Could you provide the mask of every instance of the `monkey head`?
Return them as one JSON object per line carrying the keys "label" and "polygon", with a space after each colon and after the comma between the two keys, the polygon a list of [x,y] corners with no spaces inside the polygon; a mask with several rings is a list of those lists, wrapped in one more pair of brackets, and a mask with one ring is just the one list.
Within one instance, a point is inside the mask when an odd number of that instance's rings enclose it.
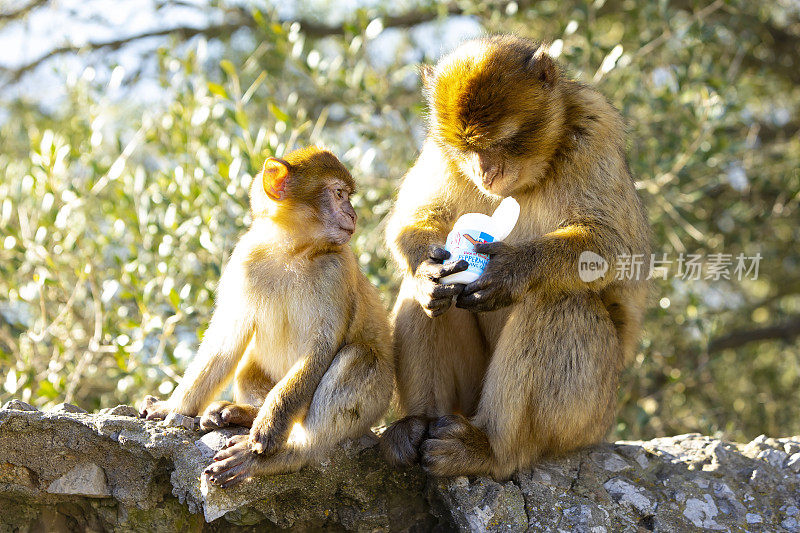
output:
{"label": "monkey head", "polygon": [[331,152],[312,146],[293,151],[280,158],[269,157],[265,162],[261,174],[257,176],[251,188],[251,207],[254,219],[264,217],[269,219],[296,240],[307,241],[311,245],[345,245],[354,233],[357,216],[349,199],[355,189],[355,183],[349,172]]}
{"label": "monkey head", "polygon": [[563,134],[564,110],[558,65],[547,53],[545,46],[507,34],[468,41],[443,58],[433,67],[424,67],[422,73],[425,93],[428,101],[430,132],[453,168],[471,180],[484,193],[495,196],[507,196],[536,186],[544,176]]}

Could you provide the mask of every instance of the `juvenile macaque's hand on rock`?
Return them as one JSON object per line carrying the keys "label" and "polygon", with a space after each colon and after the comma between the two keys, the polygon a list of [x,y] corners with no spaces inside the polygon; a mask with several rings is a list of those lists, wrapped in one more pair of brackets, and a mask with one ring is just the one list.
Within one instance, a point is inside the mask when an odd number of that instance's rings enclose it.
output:
{"label": "juvenile macaque's hand on rock", "polygon": [[227,401],[217,401],[209,405],[205,410],[200,418],[200,428],[204,431],[210,431],[234,425],[238,426],[251,427],[257,414],[257,408],[246,404],[239,404]]}
{"label": "juvenile macaque's hand on rock", "polygon": [[164,420],[172,410],[172,406],[166,401],[162,401],[151,395],[147,395],[143,400],[140,409],[140,416],[148,420]]}
{"label": "juvenile macaque's hand on rock", "polygon": [[416,283],[416,297],[426,314],[431,317],[439,316],[449,309],[452,304],[453,298],[459,294],[463,288],[464,284],[443,284],[439,281],[446,276],[466,270],[469,266],[467,262],[462,260],[444,266],[443,261],[450,257],[450,253],[443,247],[436,245],[431,245],[428,252],[429,257],[418,266],[415,273]]}
{"label": "juvenile macaque's hand on rock", "polygon": [[517,302],[525,292],[527,280],[523,272],[527,262],[518,248],[503,242],[479,243],[475,245],[475,252],[491,255],[482,275],[473,282],[465,286],[456,301],[456,306],[474,312],[484,312],[491,311],[505,307]]}

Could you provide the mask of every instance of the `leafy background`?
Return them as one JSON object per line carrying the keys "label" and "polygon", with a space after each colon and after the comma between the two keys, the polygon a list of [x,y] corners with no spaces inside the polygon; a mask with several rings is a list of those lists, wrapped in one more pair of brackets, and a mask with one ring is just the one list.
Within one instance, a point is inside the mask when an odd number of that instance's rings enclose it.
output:
{"label": "leafy background", "polygon": [[800,329],[799,198],[800,2],[724,1],[594,2],[374,1],[278,3],[163,0],[128,2],[27,0],[0,3],[0,289],[0,402],[16,396],[42,407],[68,400],[88,409],[136,401],[148,392],[170,393],[211,317],[215,285],[228,253],[248,221],[246,188],[265,157],[313,142],[328,145],[352,170],[361,190],[354,200],[361,225],[352,244],[362,268],[390,306],[398,282],[382,242],[382,225],[401,177],[416,156],[426,129],[417,73],[419,61],[431,62],[462,39],[486,32],[512,32],[549,42],[572,76],[595,85],[621,110],[629,125],[629,160],[653,227],[653,249],[674,259],[681,253],[762,255],[758,280],[682,280],[673,273],[654,283],[640,353],[625,374],[614,438],[643,438],[694,431],[736,439],[800,433],[800,352],[795,341]]}

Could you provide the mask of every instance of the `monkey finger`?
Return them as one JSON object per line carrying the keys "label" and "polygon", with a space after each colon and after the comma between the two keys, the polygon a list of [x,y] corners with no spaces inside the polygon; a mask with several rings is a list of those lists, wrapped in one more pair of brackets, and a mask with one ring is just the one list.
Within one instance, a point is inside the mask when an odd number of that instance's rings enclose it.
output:
{"label": "monkey finger", "polygon": [[234,448],[230,447],[224,447],[216,453],[213,457],[213,461],[220,461],[226,459],[230,457],[235,454]]}
{"label": "monkey finger", "polygon": [[464,284],[437,284],[433,289],[431,293],[431,299],[443,299],[445,298],[452,299],[452,297],[457,295],[461,293],[464,288]]}
{"label": "monkey finger", "polygon": [[145,416],[145,420],[151,421],[158,420],[164,420],[169,412],[155,407],[150,407],[146,412]]}
{"label": "monkey finger", "polygon": [[[282,444],[282,438],[274,429],[263,432],[252,432],[249,441],[250,450],[254,453],[263,456],[269,456],[275,453]],[[285,442],[285,438],[283,438],[283,442]]]}
{"label": "monkey finger", "polygon": [[482,310],[481,308],[488,299],[486,291],[478,291],[470,294],[462,293],[456,300],[456,307],[463,308],[474,312]]}
{"label": "monkey finger", "polygon": [[464,296],[470,295],[487,288],[494,283],[492,281],[484,272],[484,275],[473,282],[466,285],[463,289],[460,294]]}
{"label": "monkey finger", "polygon": [[496,308],[489,302],[481,302],[470,305],[467,309],[471,312],[474,313],[482,313],[491,311]]}
{"label": "monkey finger", "polygon": [[158,399],[151,395],[147,395],[142,401],[140,405],[140,416],[144,418],[148,413],[148,409],[151,408],[154,403],[158,401]]}
{"label": "monkey finger", "polygon": [[391,424],[381,436],[380,445],[388,461],[395,466],[406,466],[418,461],[419,457],[419,448],[426,435],[428,422],[427,418],[420,416],[408,416]]}
{"label": "monkey finger", "polygon": [[499,253],[505,252],[510,246],[504,242],[500,241],[496,242],[483,242],[475,244],[474,248],[475,252],[485,254],[491,255],[495,255]]}
{"label": "monkey finger", "polygon": [[152,395],[147,395],[143,400],[143,407],[147,407],[159,401],[158,398]]}
{"label": "monkey finger", "polygon": [[456,438],[466,433],[469,427],[469,423],[467,419],[461,415],[456,414],[442,416],[430,422],[428,428],[428,433],[431,438],[435,439]]}
{"label": "monkey finger", "polygon": [[451,299],[449,296],[445,298],[433,298],[424,303],[423,306],[426,309],[432,311],[450,303]]}
{"label": "monkey finger", "polygon": [[429,245],[428,252],[428,257],[433,260],[441,262],[449,258],[451,254],[443,247],[439,245]]}
{"label": "monkey finger", "polygon": [[244,479],[248,476],[252,466],[252,458],[244,454],[239,454],[214,463],[205,469],[204,473],[213,484],[220,486],[224,488]]}
{"label": "monkey finger", "polygon": [[452,298],[447,298],[445,299],[435,300],[431,302],[431,306],[429,309],[429,317],[434,318],[440,316],[446,312],[450,308],[452,304]]}
{"label": "monkey finger", "polygon": [[420,453],[421,457],[420,462],[423,470],[429,474],[439,476],[444,476],[456,474],[464,468],[465,456],[465,449],[463,443],[457,439],[437,439],[431,438],[424,441],[420,449]]}
{"label": "monkey finger", "polygon": [[227,489],[240,483],[250,476],[243,470],[238,471],[240,472],[235,473],[232,477],[228,479],[228,481],[223,483],[219,485],[221,489]]}
{"label": "monkey finger", "polygon": [[469,307],[469,311],[473,313],[483,313],[492,311],[496,309],[496,306],[491,303],[487,301],[488,302],[483,302],[475,304]]}
{"label": "monkey finger", "polygon": [[246,442],[241,442],[241,441],[233,443],[229,440],[227,444],[214,455],[214,460],[217,461],[225,459],[238,454],[244,454],[249,453],[249,447]]}
{"label": "monkey finger", "polygon": [[459,260],[459,261],[442,265],[437,265],[436,272],[434,279],[438,279],[460,272],[467,270],[469,267],[469,263],[464,260]]}
{"label": "monkey finger", "polygon": [[448,309],[449,311],[449,307],[443,307],[438,309],[431,312],[430,315],[431,318],[436,318],[444,314]]}
{"label": "monkey finger", "polygon": [[228,448],[247,440],[248,436],[247,434],[241,434],[239,435],[235,435],[229,438],[225,443],[224,448]]}
{"label": "monkey finger", "polygon": [[441,267],[441,263],[436,263],[429,259],[420,263],[416,270],[415,275],[416,277],[428,280],[435,280]]}
{"label": "monkey finger", "polygon": [[224,425],[228,425],[223,422],[220,412],[205,412],[201,418],[200,423],[200,428],[204,431],[211,431],[223,427]]}

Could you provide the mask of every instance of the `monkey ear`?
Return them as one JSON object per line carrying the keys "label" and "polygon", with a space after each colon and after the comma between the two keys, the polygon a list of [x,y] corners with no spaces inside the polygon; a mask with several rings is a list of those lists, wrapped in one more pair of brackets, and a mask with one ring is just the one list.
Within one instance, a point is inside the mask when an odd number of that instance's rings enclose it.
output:
{"label": "monkey ear", "polygon": [[420,66],[420,76],[424,87],[430,88],[432,83],[434,79],[434,68],[430,65],[424,64]]}
{"label": "monkey ear", "polygon": [[268,197],[276,201],[280,201],[286,199],[286,181],[290,174],[290,165],[285,161],[281,159],[270,157],[265,161],[262,172],[262,180],[264,190]]}
{"label": "monkey ear", "polygon": [[545,45],[541,45],[532,55],[528,65],[534,76],[545,85],[551,87],[555,84],[558,76],[558,68],[554,60],[549,54],[549,47]]}

